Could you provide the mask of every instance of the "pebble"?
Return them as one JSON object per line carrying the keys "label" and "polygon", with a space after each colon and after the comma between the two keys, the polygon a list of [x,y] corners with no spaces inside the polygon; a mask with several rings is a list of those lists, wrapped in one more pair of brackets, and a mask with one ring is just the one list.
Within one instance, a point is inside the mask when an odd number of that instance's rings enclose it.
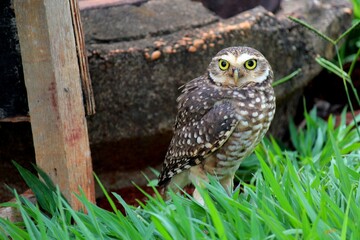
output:
{"label": "pebble", "polygon": [[192,53],[197,51],[197,48],[193,46],[191,46],[187,49],[189,50],[187,51]]}
{"label": "pebble", "polygon": [[161,52],[158,50],[154,51],[151,55],[151,60],[154,60],[152,61],[159,59],[161,55]]}
{"label": "pebble", "polygon": [[197,48],[204,44],[204,40],[200,39],[195,39],[193,42],[194,47]]}

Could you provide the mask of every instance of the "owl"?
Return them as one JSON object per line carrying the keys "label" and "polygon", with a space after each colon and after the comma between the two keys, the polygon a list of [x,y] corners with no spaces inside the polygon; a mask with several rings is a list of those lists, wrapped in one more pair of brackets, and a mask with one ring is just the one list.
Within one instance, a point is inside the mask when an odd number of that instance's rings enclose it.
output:
{"label": "owl", "polygon": [[[202,180],[208,181],[208,175],[214,176],[228,192],[232,192],[234,175],[242,161],[252,153],[254,149],[264,136],[268,129],[275,113],[275,96],[272,86],[273,72],[269,63],[261,53],[253,48],[240,46],[226,48],[217,53],[212,59],[205,73],[184,85],[181,95],[177,98],[178,106],[178,111],[174,128],[174,134],[167,152],[159,178],[158,186],[164,186],[165,192],[170,189],[175,192],[191,183],[201,187]],[[203,204],[203,200],[196,188],[192,195],[197,201]]]}

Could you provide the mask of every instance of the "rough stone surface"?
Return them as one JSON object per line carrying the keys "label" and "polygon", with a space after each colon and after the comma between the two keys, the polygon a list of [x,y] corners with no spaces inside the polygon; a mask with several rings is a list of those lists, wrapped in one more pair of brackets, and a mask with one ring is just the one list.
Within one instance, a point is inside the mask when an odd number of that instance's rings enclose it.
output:
{"label": "rough stone surface", "polygon": [[[121,139],[149,136],[171,130],[176,110],[175,100],[179,93],[178,87],[204,72],[212,56],[222,48],[234,45],[248,45],[261,51],[268,59],[273,67],[276,79],[283,77],[301,67],[302,72],[292,80],[276,88],[278,103],[278,115],[285,116],[282,106],[289,101],[294,92],[301,90],[321,69],[314,60],[316,54],[331,57],[335,54],[329,44],[311,32],[287,19],[288,13],[283,12],[279,15],[274,15],[259,7],[226,20],[221,20],[205,10],[199,3],[193,3],[190,9],[187,2],[182,0],[169,1],[163,0],[152,0],[140,6],[126,6],[86,11],[82,13],[89,53],[90,67],[97,107],[97,114],[89,120],[89,127],[92,143],[117,141]],[[311,12],[306,6],[296,10],[295,16],[303,19],[330,36],[336,37],[349,26],[351,18],[349,6],[344,2],[316,6],[312,6]],[[276,129],[284,127],[285,122],[278,123],[274,121],[273,134],[281,136]],[[162,14],[168,11],[172,14]],[[100,21],[101,17],[106,18]]]}
{"label": "rough stone surface", "polygon": [[[173,1],[163,0],[152,0],[139,6],[128,5],[97,9],[85,10],[81,12],[85,32],[85,36],[87,43],[97,42],[98,43],[116,43],[165,35],[185,29],[191,29],[200,27],[215,22],[218,18],[209,13],[200,3],[191,3],[191,7],[189,7],[189,1],[185,1],[177,0]],[[137,45],[129,42],[132,46],[137,47]]]}
{"label": "rough stone surface", "polygon": [[[277,112],[271,128],[271,133],[277,137],[282,137],[287,129],[289,117],[294,115],[304,86],[322,70],[314,59],[318,54],[332,59],[334,52],[331,45],[308,30],[287,19],[289,15],[302,19],[329,36],[336,38],[351,24],[351,9],[347,1],[309,1],[304,4],[291,0],[283,1],[282,10],[275,15],[259,7],[225,20],[221,19],[205,9],[200,3],[181,0],[151,0],[139,6],[121,6],[109,8],[84,10],[82,14],[89,56],[90,68],[97,109],[97,114],[88,119],[91,143],[96,152],[93,157],[95,166],[108,166],[105,170],[114,171],[136,160],[138,168],[157,165],[161,162],[170,139],[176,112],[176,99],[180,92],[178,88],[188,81],[204,73],[211,59],[220,49],[235,45],[247,45],[260,50],[267,58],[273,67],[276,80],[281,78],[300,68],[302,72],[289,82],[276,87],[277,105]],[[114,173],[114,179],[108,182],[121,182]],[[110,153],[114,159],[100,157]],[[104,147],[109,143],[112,147]]]}

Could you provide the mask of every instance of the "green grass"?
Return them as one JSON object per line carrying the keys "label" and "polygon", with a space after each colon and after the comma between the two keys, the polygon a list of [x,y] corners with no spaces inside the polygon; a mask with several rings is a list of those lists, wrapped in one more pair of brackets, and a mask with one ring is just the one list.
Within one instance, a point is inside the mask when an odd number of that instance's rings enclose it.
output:
{"label": "green grass", "polygon": [[[318,118],[315,110],[305,113],[307,126],[303,129],[296,129],[293,123],[290,127],[294,149],[284,149],[273,139],[265,139],[244,165],[251,166],[251,176],[247,171],[249,182],[241,182],[229,196],[218,182],[212,178],[206,189],[200,191],[206,203],[205,207],[198,204],[189,196],[181,196],[170,192],[172,200],[165,203],[158,194],[152,196],[148,195],[149,200],[137,208],[127,205],[120,195],[113,193],[115,197],[125,208],[126,214],[122,214],[115,206],[109,195],[104,189],[98,178],[96,178],[113,208],[111,212],[100,208],[87,200],[83,195],[78,196],[89,214],[73,210],[57,189],[39,169],[40,175],[45,181],[41,181],[27,170],[16,164],[26,181],[32,188],[39,200],[37,206],[14,192],[17,202],[12,205],[18,209],[25,221],[17,223],[12,223],[5,219],[0,219],[0,239],[27,239],[251,239],[360,239],[360,154],[359,145],[360,140],[353,123],[345,126],[345,110],[342,115],[339,126],[335,126],[335,120],[331,117],[326,121]],[[244,172],[239,171],[240,176]]]}

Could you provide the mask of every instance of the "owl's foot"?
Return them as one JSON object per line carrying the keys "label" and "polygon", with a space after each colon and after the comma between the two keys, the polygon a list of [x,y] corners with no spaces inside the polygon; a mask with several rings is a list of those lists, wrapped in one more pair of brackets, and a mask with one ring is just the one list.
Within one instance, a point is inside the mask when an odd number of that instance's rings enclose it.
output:
{"label": "owl's foot", "polygon": [[203,198],[199,192],[197,188],[196,187],[193,193],[193,197],[197,203],[198,203],[202,206],[205,206],[205,203]]}

